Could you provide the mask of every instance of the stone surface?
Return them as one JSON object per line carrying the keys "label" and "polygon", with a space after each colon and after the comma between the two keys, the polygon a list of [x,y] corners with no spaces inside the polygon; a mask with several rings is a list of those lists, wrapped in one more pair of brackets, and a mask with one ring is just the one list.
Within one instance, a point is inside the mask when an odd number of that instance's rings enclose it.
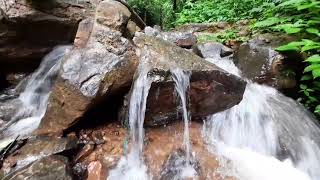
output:
{"label": "stone surface", "polygon": [[179,105],[174,94],[174,83],[171,76],[170,69],[175,68],[179,68],[182,70],[191,74],[190,79],[190,89],[188,93],[190,98],[190,111],[193,117],[203,117],[229,108],[237,104],[241,101],[245,86],[246,83],[239,78],[230,74],[190,52],[176,46],[170,43],[154,37],[145,35],[141,33],[135,37],[134,42],[141,50],[140,54],[148,54],[151,68],[149,72],[149,76],[159,80],[152,83],[148,97],[145,124],[151,126],[167,124],[172,119],[176,119],[177,115],[176,109]]}
{"label": "stone surface", "polygon": [[[135,54],[135,49],[129,40],[123,37],[119,28],[126,25],[128,19],[121,16],[128,17],[130,12],[120,3],[112,1],[104,1],[98,6],[99,11],[91,33],[86,44],[83,48],[75,48],[66,57],[62,65],[58,79],[53,88],[46,113],[40,124],[37,134],[60,134],[69,127],[81,119],[88,110],[95,106],[96,103],[106,99],[116,93],[129,90],[138,62],[138,58]],[[113,16],[103,9],[109,5],[108,9],[113,9],[113,13],[117,10],[117,15]],[[82,28],[78,34],[81,36]]]}
{"label": "stone surface", "polygon": [[242,44],[238,49],[235,54],[235,63],[241,71],[244,77],[259,83],[267,84],[275,87],[278,89],[282,89],[293,88],[296,84],[295,76],[287,72],[299,72],[292,68],[298,68],[298,65],[293,62],[299,62],[295,60],[301,58],[296,54],[292,54],[288,56],[278,53],[275,48],[285,44],[293,38],[283,35],[279,35],[263,34],[265,35],[260,35],[251,40],[246,43]]}
{"label": "stone surface", "polygon": [[88,175],[87,180],[105,180],[107,179],[104,168],[103,168],[102,164],[98,161],[94,161],[92,162],[88,165],[87,172],[88,170]]}
{"label": "stone surface", "polygon": [[26,180],[24,179],[33,180],[72,180],[73,178],[73,174],[72,176],[71,170],[68,164],[68,159],[65,157],[57,155],[53,155],[51,156],[45,157],[36,161],[29,165],[3,178],[3,180]]}
{"label": "stone surface", "polygon": [[76,32],[79,21],[85,17],[88,17],[93,15],[96,2],[92,1],[79,1],[79,5],[71,0],[48,1],[10,0],[0,1],[0,12],[2,12],[2,18],[0,18],[0,72],[8,72],[31,71],[38,66],[42,57],[52,49],[56,45],[72,43]]}
{"label": "stone surface", "polygon": [[150,36],[154,36],[173,43],[180,47],[189,49],[198,42],[196,36],[191,33],[187,32],[172,31],[166,32],[162,32],[156,28],[146,27],[145,30],[144,29],[146,35]]}
{"label": "stone surface", "polygon": [[[145,128],[144,149],[143,151],[144,155],[144,160],[149,172],[153,175],[153,179],[161,179],[161,172],[163,172],[170,156],[181,150],[184,146],[183,142],[184,126],[182,119],[165,127],[149,128]],[[88,167],[92,162],[99,167],[98,162],[102,165],[105,175],[108,176],[110,170],[115,168],[120,158],[130,152],[131,143],[126,134],[126,129],[115,123],[111,123],[111,124],[88,130],[89,131],[103,132],[105,141],[104,144],[97,145],[94,151],[88,156],[82,160],[82,163]],[[199,169],[199,179],[230,180],[236,180],[231,174],[222,174],[220,163],[217,156],[207,150],[207,146],[201,134],[202,124],[194,121],[190,125],[189,131],[190,133],[190,141],[192,148],[192,153]]]}
{"label": "stone surface", "polygon": [[228,56],[233,54],[233,50],[227,47],[220,43],[216,42],[209,42],[205,43],[200,43],[196,44],[193,48],[193,51],[201,57],[204,58],[219,58]]}
{"label": "stone surface", "polygon": [[[3,168],[7,172],[11,172],[22,169],[27,166],[31,163],[44,157],[59,153],[76,148],[77,146],[77,139],[69,138],[62,138],[44,137],[40,137],[42,138],[29,139],[26,144],[21,147],[18,151],[18,153],[14,153],[9,156],[9,157],[5,159]],[[11,165],[13,161],[15,165],[14,167],[10,167],[10,163]]]}
{"label": "stone surface", "polygon": [[105,1],[101,2],[97,8],[96,13],[96,19],[99,24],[107,26],[119,31],[122,32],[124,31],[129,20],[131,16],[131,13],[127,7],[120,2],[116,1],[108,0],[110,1]]}

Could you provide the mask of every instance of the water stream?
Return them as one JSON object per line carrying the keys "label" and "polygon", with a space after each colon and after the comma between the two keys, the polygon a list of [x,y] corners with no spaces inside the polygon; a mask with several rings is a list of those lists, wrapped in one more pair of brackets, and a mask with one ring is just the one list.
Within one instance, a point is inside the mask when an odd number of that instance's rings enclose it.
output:
{"label": "water stream", "polygon": [[121,179],[126,180],[147,180],[151,178],[148,174],[146,165],[144,164],[143,155],[144,133],[144,127],[143,129],[146,108],[147,98],[153,79],[148,77],[149,67],[148,69],[148,64],[149,58],[147,53],[140,59],[140,63],[137,72],[137,77],[134,82],[131,93],[129,105],[129,121],[132,144],[129,154],[121,158],[116,168],[110,172],[108,180],[117,180]]}
{"label": "water stream", "polygon": [[21,136],[26,135],[30,133],[36,129],[39,125],[40,121],[44,115],[46,110],[49,96],[55,80],[59,71],[60,65],[64,55],[70,50],[71,46],[58,46],[48,54],[44,57],[39,67],[31,76],[28,80],[25,88],[23,92],[19,95],[18,99],[21,103],[18,110],[12,118],[6,125],[3,129],[3,135],[7,138],[14,138],[19,135]]}
{"label": "water stream", "polygon": [[[320,148],[319,150],[320,131],[315,118],[299,104],[293,100],[283,95],[273,88],[248,81],[242,102],[232,108],[210,116],[204,126],[204,136],[210,145],[210,150],[230,160],[236,173],[234,175],[241,180],[271,180],[283,179],[300,180],[309,179],[316,180],[320,179]],[[239,72],[233,64],[224,70],[234,69],[228,72]],[[218,66],[222,63],[217,63]]]}

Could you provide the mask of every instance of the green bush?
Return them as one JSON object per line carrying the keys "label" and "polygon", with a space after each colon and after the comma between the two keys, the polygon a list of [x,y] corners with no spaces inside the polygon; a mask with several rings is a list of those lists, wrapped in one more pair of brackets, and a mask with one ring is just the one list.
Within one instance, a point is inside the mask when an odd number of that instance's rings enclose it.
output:
{"label": "green bush", "polygon": [[203,23],[224,21],[229,22],[233,22],[244,19],[255,19],[259,18],[266,13],[267,13],[268,9],[272,9],[279,2],[275,0],[197,0],[199,1],[188,0],[183,7],[180,13],[177,13],[177,18],[175,24],[179,25],[187,23]]}
{"label": "green bush", "polygon": [[301,39],[277,48],[278,51],[298,51],[308,57],[302,62],[305,67],[302,78],[301,77],[300,88],[301,97],[299,100],[308,108],[313,111],[316,115],[320,116],[320,44],[320,33],[319,29],[320,25],[320,1],[316,0],[288,0],[278,5],[267,15],[263,21],[257,22],[253,27],[257,29],[286,32],[288,34],[294,34]]}

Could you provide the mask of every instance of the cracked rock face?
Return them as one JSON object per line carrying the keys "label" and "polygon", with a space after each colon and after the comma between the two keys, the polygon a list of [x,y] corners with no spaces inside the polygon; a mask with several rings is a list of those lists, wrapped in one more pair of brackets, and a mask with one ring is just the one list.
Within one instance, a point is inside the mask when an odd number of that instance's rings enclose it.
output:
{"label": "cracked rock face", "polygon": [[[96,22],[93,22],[92,29],[88,26],[83,28],[79,28],[78,34],[79,36],[77,40],[81,42],[80,46],[76,46],[65,58],[60,70],[59,77],[54,87],[50,97],[47,111],[36,133],[43,134],[59,134],[64,130],[71,126],[81,118],[87,110],[91,108],[97,102],[102,100],[124,88],[129,88],[138,62],[133,45],[127,39],[123,37],[119,27],[125,27],[130,17],[130,13],[124,5],[116,1],[104,1],[97,7],[102,11],[97,11],[97,15]],[[125,14],[127,18],[119,18],[120,16],[113,16],[101,10],[106,4],[110,6],[117,15]],[[89,21],[83,24],[90,24]]]}

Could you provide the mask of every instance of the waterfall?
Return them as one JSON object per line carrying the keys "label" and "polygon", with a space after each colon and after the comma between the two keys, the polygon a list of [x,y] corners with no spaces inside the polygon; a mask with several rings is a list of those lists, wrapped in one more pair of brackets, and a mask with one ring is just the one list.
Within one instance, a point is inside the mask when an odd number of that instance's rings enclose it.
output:
{"label": "waterfall", "polygon": [[23,92],[19,95],[18,99],[21,103],[21,106],[17,107],[19,109],[9,122],[8,122],[3,130],[3,136],[13,138],[19,135],[21,136],[29,134],[37,128],[41,120],[45,113],[49,96],[55,80],[57,76],[61,62],[65,54],[70,50],[71,46],[58,46],[48,54],[44,57],[38,69],[33,73],[28,81],[26,86]]}
{"label": "waterfall", "polygon": [[[298,103],[291,99],[283,95],[273,88],[268,86],[260,85],[248,81],[246,89],[241,102],[232,108],[210,116],[204,125],[204,136],[207,142],[210,144],[209,149],[225,158],[229,159],[235,171],[235,176],[240,179],[249,180],[267,180],[287,179],[300,180],[309,179],[316,180],[320,179],[320,151],[319,146],[320,142],[320,130],[314,117]],[[232,65],[224,70],[232,69],[230,72],[239,72],[239,69],[233,69],[236,66]]]}
{"label": "waterfall", "polygon": [[133,86],[130,99],[129,110],[129,116],[130,132],[132,140],[132,145],[131,150],[127,156],[121,158],[116,168],[110,172],[108,180],[116,180],[120,179],[125,180],[146,180],[151,179],[147,173],[147,168],[143,160],[143,155],[144,127],[143,129],[146,108],[147,98],[151,84],[153,81],[148,75],[149,68],[148,67],[148,53],[147,55],[142,56],[137,72],[138,74]]}
{"label": "waterfall", "polygon": [[[179,97],[180,97],[182,109],[182,114],[184,125],[184,134],[183,141],[185,153],[185,159],[182,161],[186,163],[181,165],[183,166],[181,167],[175,167],[179,173],[176,175],[176,179],[180,179],[197,178],[197,174],[196,170],[192,166],[193,163],[190,157],[191,153],[191,149],[189,133],[189,118],[190,120],[189,113],[187,107],[187,93],[186,93],[189,88],[190,80],[189,81],[190,73],[184,71],[178,68],[175,68],[170,70],[174,81],[175,83],[175,89]],[[178,164],[180,163],[175,163]]]}

